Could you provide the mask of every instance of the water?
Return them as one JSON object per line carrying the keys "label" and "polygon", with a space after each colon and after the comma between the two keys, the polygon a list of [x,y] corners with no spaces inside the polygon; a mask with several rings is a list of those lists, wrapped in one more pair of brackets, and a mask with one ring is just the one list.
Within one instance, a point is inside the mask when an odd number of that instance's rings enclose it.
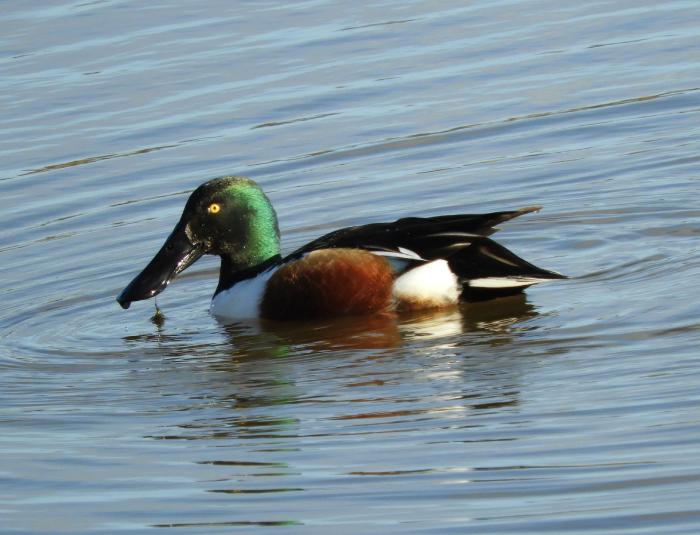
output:
{"label": "water", "polygon": [[[201,533],[699,533],[700,434],[697,279],[700,274],[698,179],[700,175],[700,38],[695,1],[562,3],[553,1],[337,3],[329,2],[73,2],[4,4],[0,17],[0,220],[0,336],[0,532],[33,534],[150,532]],[[298,325],[221,325],[206,312],[217,274],[215,261],[201,261],[158,298],[167,318],[161,327],[151,322],[153,303],[144,301],[123,312],[113,298],[159,247],[193,188],[208,178],[235,172],[260,181],[278,210],[287,251],[339,226],[421,215],[499,210],[542,203],[544,211],[505,224],[497,240],[537,264],[573,277],[531,289],[521,298],[399,319],[358,318]]]}

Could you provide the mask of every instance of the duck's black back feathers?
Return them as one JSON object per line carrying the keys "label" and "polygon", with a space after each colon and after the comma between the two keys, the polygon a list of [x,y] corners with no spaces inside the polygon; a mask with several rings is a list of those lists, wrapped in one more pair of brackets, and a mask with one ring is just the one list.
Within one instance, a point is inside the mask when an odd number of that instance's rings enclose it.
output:
{"label": "duck's black back feathers", "polygon": [[[496,231],[496,225],[524,214],[540,210],[539,205],[511,211],[507,211],[484,214],[469,214],[447,215],[423,218],[419,217],[408,217],[387,223],[376,223],[339,229],[324,235],[310,242],[292,253],[288,259],[297,258],[314,250],[328,248],[385,248],[394,250],[398,247],[411,248],[409,244],[419,245],[422,237],[454,232],[488,237]],[[423,252],[413,249],[422,256],[427,253],[429,257],[437,257],[429,254],[430,247],[427,242]]]}
{"label": "duck's black back feathers", "polygon": [[[403,256],[405,270],[430,260],[445,259],[462,284],[464,299],[477,300],[518,293],[537,280],[566,278],[562,275],[536,267],[487,237],[496,231],[496,225],[527,213],[537,211],[541,207],[534,206],[517,210],[480,214],[448,215],[424,218],[412,216],[387,223],[377,223],[340,229],[322,236],[300,248],[283,260],[285,262],[297,259],[314,250],[332,248],[361,248],[387,253],[395,252]],[[501,279],[501,284],[490,287],[470,286],[470,281],[485,279],[494,280]],[[418,256],[413,259],[405,254],[406,250]],[[508,280],[515,280],[515,284],[508,286]],[[531,284],[525,282],[530,279],[535,279]]]}

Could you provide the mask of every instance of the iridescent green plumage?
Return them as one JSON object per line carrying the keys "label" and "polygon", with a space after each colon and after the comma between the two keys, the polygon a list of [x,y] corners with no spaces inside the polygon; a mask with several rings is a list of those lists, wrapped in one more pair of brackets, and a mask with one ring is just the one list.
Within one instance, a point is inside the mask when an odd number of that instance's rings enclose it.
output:
{"label": "iridescent green plumage", "polygon": [[242,247],[230,253],[236,264],[242,267],[249,267],[259,264],[280,253],[280,234],[276,214],[269,199],[256,183],[244,177],[225,177],[221,180],[231,182],[222,191],[231,198],[233,208],[237,207],[242,215],[241,222],[248,236]]}

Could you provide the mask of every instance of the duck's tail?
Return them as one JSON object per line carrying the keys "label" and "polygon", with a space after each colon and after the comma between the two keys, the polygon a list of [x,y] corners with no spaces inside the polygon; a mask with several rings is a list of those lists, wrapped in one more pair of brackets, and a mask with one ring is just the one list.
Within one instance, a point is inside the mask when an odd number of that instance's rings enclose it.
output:
{"label": "duck's tail", "polygon": [[447,257],[450,268],[457,276],[462,284],[462,299],[475,301],[516,294],[532,285],[550,280],[567,279],[565,275],[538,267],[521,258],[503,246],[486,237],[480,236],[470,236],[468,245],[460,248]]}

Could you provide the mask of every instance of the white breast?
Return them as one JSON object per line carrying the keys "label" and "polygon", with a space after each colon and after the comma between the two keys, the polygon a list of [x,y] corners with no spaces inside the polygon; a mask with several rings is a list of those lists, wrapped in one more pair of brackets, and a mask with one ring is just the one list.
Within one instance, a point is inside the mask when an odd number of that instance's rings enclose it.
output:
{"label": "white breast", "polygon": [[222,319],[250,319],[259,317],[259,311],[260,303],[264,293],[267,282],[277,269],[277,267],[264,272],[253,278],[242,281],[236,284],[232,287],[219,293],[212,299],[210,307],[210,312],[215,316]]}

